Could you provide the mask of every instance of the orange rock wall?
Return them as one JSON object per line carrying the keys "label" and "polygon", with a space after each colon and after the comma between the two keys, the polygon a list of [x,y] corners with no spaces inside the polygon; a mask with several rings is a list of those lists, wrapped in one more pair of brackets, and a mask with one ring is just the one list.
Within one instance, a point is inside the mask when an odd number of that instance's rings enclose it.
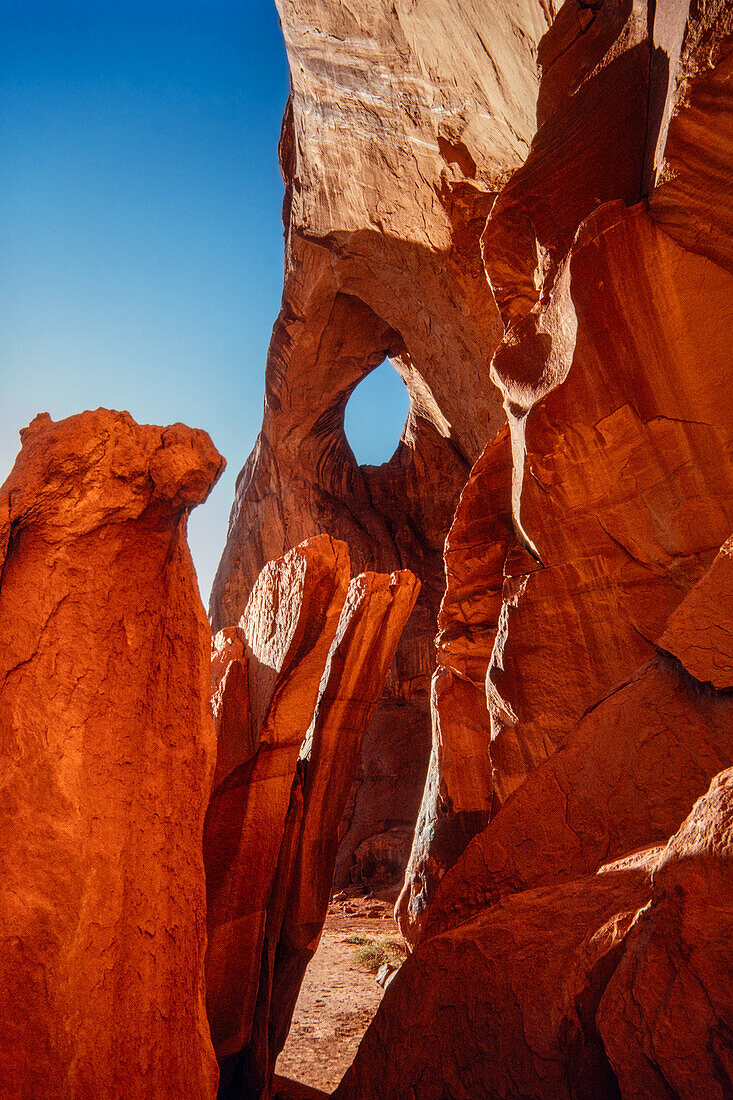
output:
{"label": "orange rock wall", "polygon": [[0,732],[4,835],[0,850],[0,1022],[0,1097],[95,1098],[102,1096],[215,1097],[218,1077],[204,1006],[205,892],[201,839],[217,747],[209,707],[209,631],[186,541],[186,513],[207,496],[224,465],[206,434],[177,425],[166,428],[138,426],[128,414],[98,410],[55,423],[44,413],[23,431],[21,454],[0,493]]}
{"label": "orange rock wall", "polygon": [[218,632],[212,647],[212,688],[219,747],[215,779],[204,831],[209,941],[206,961],[207,1005],[221,1076],[220,1097],[269,1097],[275,1062],[284,1045],[303,976],[319,942],[329,902],[338,845],[338,829],[370,717],[381,696],[399,639],[417,597],[420,583],[406,570],[392,575],[366,573],[349,580],[350,562],[346,544],[323,534],[307,540],[262,570],[237,627]]}
{"label": "orange rock wall", "polygon": [[[481,264],[480,236],[498,188],[524,160],[533,136],[539,72],[536,50],[551,21],[552,5],[540,0],[482,6],[470,0],[401,0],[391,3],[282,0],[278,5],[291,68],[292,91],[283,126],[280,154],[285,184],[285,286],[267,362],[265,408],[260,438],[238,481],[228,541],[212,592],[211,611],[214,630],[237,623],[262,566],[307,538],[323,531],[346,542],[356,571],[410,569],[422,581],[421,596],[402,639],[386,691],[364,743],[357,781],[346,809],[336,881],[347,884],[356,847],[372,835],[415,823],[430,752],[430,679],[435,667],[433,636],[444,585],[442,550],[461,488],[486,439],[502,425],[501,396],[485,375],[503,327]],[[391,461],[379,467],[358,467],[343,431],[344,408],[355,386],[389,355],[409,390],[410,410],[401,441]]]}

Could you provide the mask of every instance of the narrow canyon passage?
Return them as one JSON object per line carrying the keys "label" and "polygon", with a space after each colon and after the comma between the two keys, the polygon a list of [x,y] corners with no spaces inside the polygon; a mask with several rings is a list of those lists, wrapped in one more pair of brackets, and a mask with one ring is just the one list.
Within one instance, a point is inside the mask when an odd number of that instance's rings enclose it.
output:
{"label": "narrow canyon passage", "polygon": [[369,950],[377,951],[385,940],[400,942],[401,938],[393,918],[391,904],[373,897],[358,897],[331,903],[318,950],[306,971],[286,1044],[276,1063],[276,1075],[328,1093],[334,1089],[352,1061],[362,1037],[379,1006],[384,992],[373,970],[362,960]]}

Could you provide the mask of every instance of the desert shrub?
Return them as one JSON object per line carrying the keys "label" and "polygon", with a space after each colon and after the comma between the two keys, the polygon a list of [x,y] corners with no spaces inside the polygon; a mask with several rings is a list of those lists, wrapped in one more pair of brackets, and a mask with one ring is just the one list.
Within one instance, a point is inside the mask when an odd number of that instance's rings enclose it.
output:
{"label": "desert shrub", "polygon": [[[406,949],[403,941],[394,937],[386,936],[376,938],[363,936],[358,938],[359,942],[355,954],[355,960],[358,965],[369,972],[376,973],[384,963],[388,963],[395,967],[400,967],[406,956]],[[357,942],[357,937],[353,936],[350,942]]]}

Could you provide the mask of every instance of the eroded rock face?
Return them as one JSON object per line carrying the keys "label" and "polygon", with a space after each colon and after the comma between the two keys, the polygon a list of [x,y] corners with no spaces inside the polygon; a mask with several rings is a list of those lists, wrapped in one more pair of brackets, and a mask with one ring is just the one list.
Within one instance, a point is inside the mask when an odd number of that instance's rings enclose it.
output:
{"label": "eroded rock face", "polygon": [[624,955],[601,1001],[597,1022],[624,1096],[641,1095],[722,1100],[733,1093],[733,769],[719,774],[670,842],[655,869],[651,905],[643,910],[626,940]]}
{"label": "eroded rock face", "polygon": [[657,849],[616,865],[607,865],[597,875],[558,887],[532,890],[509,898],[452,931],[423,943],[402,967],[390,985],[352,1065],[334,1094],[338,1098],[397,1100],[409,1095],[421,1099],[531,1096],[543,1100],[617,1100],[617,1084],[595,1024],[596,1008],[620,955],[625,934],[649,894],[651,873]]}
{"label": "eroded rock face", "polygon": [[[345,546],[323,535],[264,568],[237,631],[243,651],[226,670],[227,681],[243,665],[248,686],[247,710],[240,710],[235,698],[232,725],[239,724],[238,753],[226,738],[223,742],[224,767],[217,766],[217,781],[206,816],[204,851],[207,879],[207,916],[209,935],[207,955],[207,1004],[215,1048],[220,1064],[237,1057],[250,1040],[270,898],[285,835],[298,756],[316,705],[320,681],[338,625],[349,581],[349,559]],[[220,719],[220,735],[228,733],[226,707]],[[221,643],[215,643],[215,660]]]}
{"label": "eroded rock face", "polygon": [[308,540],[262,570],[238,626],[221,631],[214,640],[212,654],[214,713],[220,743],[214,789],[206,820],[204,852],[207,871],[209,942],[207,957],[207,1001],[215,1047],[222,1070],[221,1097],[269,1096],[276,1058],[284,1044],[305,970],[317,947],[328,905],[338,844],[338,830],[371,714],[381,695],[399,638],[417,597],[420,585],[411,573],[361,575],[349,581],[350,562],[346,545],[323,534]]}
{"label": "eroded rock face", "polygon": [[535,886],[571,880],[593,871],[610,858],[617,858],[651,844],[664,844],[682,823],[695,802],[718,772],[733,763],[733,698],[694,681],[673,660],[659,656],[642,668],[627,682],[597,704],[572,733],[565,745],[533,773],[470,845],[441,881],[424,921],[425,936],[449,928],[509,894]]}
{"label": "eroded rock face", "polygon": [[[364,746],[337,868],[344,881],[354,859],[407,821],[395,811],[395,775],[432,726],[432,756],[398,918],[416,953],[397,974],[342,1095],[509,1096],[633,1096],[595,1023],[597,1005],[622,955],[625,933],[650,898],[649,861],[637,853],[668,842],[715,775],[732,764],[727,541],[733,529],[731,205],[733,12],[727,2],[478,3],[435,0],[340,5],[283,0],[279,6],[294,79],[280,149],[286,184],[286,283],[268,362],[265,417],[258,444],[239,480],[231,530],[211,602],[217,626],[236,622],[263,562],[322,530],[344,539],[358,568],[412,568],[424,585]],[[389,464],[358,469],[343,436],[343,409],[356,384],[389,354],[410,391],[411,409],[400,446]],[[283,866],[293,864],[302,811],[294,801]],[[408,712],[399,738],[390,731],[397,704]],[[541,963],[549,975],[539,998],[534,991]],[[437,663],[431,641],[438,615]]]}
{"label": "eroded rock face", "polygon": [[720,773],[665,848],[648,848],[564,884],[524,890],[485,908],[471,919],[421,944],[393,981],[352,1065],[334,1094],[338,1097],[425,1097],[526,1096],[583,1100],[622,1100],[727,1097],[733,1087],[733,945],[733,883],[731,857],[733,837],[733,770]]}
{"label": "eroded rock face", "polygon": [[[439,659],[462,682],[464,695],[484,681],[490,722],[469,736],[474,806],[495,813],[559,747],[570,744],[576,726],[603,697],[653,659],[670,615],[699,581],[733,526],[732,428],[727,367],[731,360],[732,267],[722,242],[730,234],[730,215],[719,172],[732,161],[730,84],[732,17],[726,5],[657,7],[644,22],[640,6],[604,4],[589,10],[568,2],[539,46],[543,69],[538,101],[538,131],[529,157],[498,196],[482,238],[484,263],[506,330],[492,360],[492,375],[505,397],[511,444],[497,437],[488,444],[461,497],[446,548],[447,589],[440,614]],[[416,940],[437,884],[470,838],[458,824],[450,846],[440,834],[452,817],[453,791],[465,805],[466,771],[458,781],[440,761],[466,749],[466,708],[434,707],[434,747],[430,776],[398,916],[407,938]],[[715,151],[706,128],[721,135]]]}
{"label": "eroded rock face", "polygon": [[22,451],[0,493],[0,732],[4,813],[0,895],[0,1094],[5,1097],[215,1097],[218,1074],[204,1008],[205,891],[201,839],[216,751],[209,701],[209,630],[186,541],[186,513],[206,497],[225,465],[205,433],[177,425],[165,428],[137,425],[128,414],[97,410],[55,423],[44,413],[21,433]]}
{"label": "eroded rock face", "polygon": [[[323,531],[347,542],[355,571],[411,569],[422,581],[421,597],[401,642],[383,705],[375,712],[344,821],[345,833],[335,875],[340,886],[349,882],[355,849],[372,835],[415,824],[430,750],[430,680],[435,667],[435,621],[444,589],[442,549],[460,491],[484,443],[502,424],[501,395],[487,380],[488,363],[503,329],[481,262],[480,235],[497,191],[526,158],[534,132],[539,73],[536,50],[552,19],[553,4],[538,0],[484,6],[469,0],[399,0],[393,3],[278,2],[292,76],[292,94],[284,121],[280,152],[285,183],[286,269],[283,303],[268,356],[264,421],[257,446],[239,478],[229,539],[212,593],[211,612],[215,631],[238,621],[262,566],[306,538]],[[389,355],[410,392],[410,411],[400,444],[391,461],[380,467],[358,467],[343,432],[344,408],[356,385]]]}

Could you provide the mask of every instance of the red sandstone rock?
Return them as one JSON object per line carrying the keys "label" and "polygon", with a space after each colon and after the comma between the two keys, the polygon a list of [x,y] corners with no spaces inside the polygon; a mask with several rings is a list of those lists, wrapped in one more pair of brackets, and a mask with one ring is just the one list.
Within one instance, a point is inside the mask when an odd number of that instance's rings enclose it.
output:
{"label": "red sandstone rock", "polygon": [[[475,784],[474,808],[485,807],[490,783],[494,812],[563,743],[590,706],[650,658],[668,616],[701,577],[733,523],[732,430],[729,380],[719,364],[730,362],[733,289],[729,272],[713,263],[729,230],[722,164],[727,164],[730,108],[726,31],[731,16],[720,3],[696,10],[685,27],[686,5],[656,6],[647,24],[630,5],[605,4],[582,9],[568,2],[540,43],[539,127],[529,157],[502,189],[481,238],[485,268],[506,327],[491,370],[504,394],[512,438],[513,475],[501,469],[505,445],[495,438],[476,464],[459,504],[446,547],[447,588],[441,611],[438,660],[462,678],[464,695],[485,676],[490,728],[466,729],[467,703],[434,707],[434,751],[410,866],[398,911],[404,934],[416,938],[431,894],[461,848],[460,828],[445,853],[442,835],[452,818],[452,791]],[[453,751],[471,759],[475,777],[457,783],[438,760]],[[626,209],[658,180],[648,216],[646,205]],[[669,117],[672,175],[662,165]],[[720,146],[711,144],[718,117],[723,129]],[[682,224],[699,228],[699,249]],[[675,222],[675,201],[688,208]],[[657,64],[664,50],[668,69]]]}
{"label": "red sandstone rock", "polygon": [[259,1041],[250,1052],[250,1088],[264,1080],[267,1092],[279,1052],[283,1049],[305,971],[318,946],[328,908],[338,843],[338,829],[359,757],[361,746],[372,712],[380,698],[401,633],[418,597],[419,583],[409,571],[391,575],[365,574],[352,580],[329,656],[314,717],[301,748],[299,778],[302,785],[302,810],[288,874],[282,862],[271,905],[280,909],[278,923],[273,920],[267,934],[270,951],[268,972],[261,973],[255,1026],[259,1025]]}
{"label": "red sandstone rock", "polygon": [[618,858],[641,847],[664,843],[675,832],[716,773],[733,763],[733,698],[698,684],[669,658],[657,657],[595,706],[572,733],[565,746],[535,771],[500,810],[487,828],[472,840],[461,857],[443,879],[428,910],[423,935],[430,936],[480,912],[508,894],[536,886],[572,880],[594,871],[606,860]]}
{"label": "red sandstone rock", "polygon": [[201,835],[216,753],[209,703],[209,631],[186,542],[186,513],[205,498],[225,465],[206,434],[177,424],[166,428],[136,425],[128,414],[97,410],[55,423],[44,413],[22,432],[22,451],[0,493],[0,732],[4,813],[0,897],[0,1094],[4,1097],[85,1098],[215,1097],[217,1074],[204,1008],[205,898]]}
{"label": "red sandstone rock", "polygon": [[380,697],[402,631],[414,605],[420,585],[410,573],[361,575],[347,585],[349,560],[344,544],[319,535],[263,569],[238,628],[223,630],[215,637],[212,666],[215,714],[220,748],[215,788],[206,821],[205,852],[208,880],[210,945],[207,957],[208,1008],[222,1075],[221,1096],[269,1096],[276,1057],[283,1046],[305,969],[316,948],[326,915],[338,841],[338,829],[371,713]]}
{"label": "red sandstone rock", "polygon": [[[489,701],[492,712],[492,759],[497,796],[501,802],[560,744],[590,704],[649,657],[670,612],[698,580],[733,523],[733,481],[728,457],[733,424],[718,363],[730,361],[730,310],[733,288],[730,274],[695,253],[684,250],[659,229],[641,206],[628,210],[611,203],[598,209],[582,226],[566,267],[570,287],[561,295],[557,281],[536,314],[522,319],[496,354],[493,367],[513,403],[524,393],[524,409],[541,399],[522,422],[515,461],[515,518],[545,567],[530,574],[508,562],[505,598],[505,637],[489,668]],[[575,338],[554,364],[540,336],[556,342],[557,311],[562,323],[575,325]],[[524,376],[531,359],[533,377]]]}
{"label": "red sandstone rock", "polygon": [[[428,899],[432,897],[442,877],[489,818],[494,795],[490,751],[491,728],[485,690],[486,673],[497,636],[502,605],[503,565],[511,547],[517,546],[511,525],[510,493],[511,461],[508,432],[505,428],[486,446],[463,490],[445,548],[446,591],[439,612],[438,663],[432,686],[433,751],[403,890],[395,911],[403,935],[410,944],[418,939]],[[504,497],[504,509],[487,510],[487,499],[500,503]]]}
{"label": "red sandstone rock", "polygon": [[[551,912],[563,912],[563,929],[606,888],[587,878],[608,858],[668,839],[716,772],[731,762],[729,699],[715,691],[711,669],[728,669],[724,615],[710,655],[693,662],[694,618],[708,611],[723,576],[709,566],[733,528],[733,427],[730,386],[733,286],[730,256],[730,4],[632,3],[478,5],[462,0],[335,5],[281,0],[280,8],[294,79],[280,150],[286,182],[286,286],[268,362],[266,408],[260,440],[239,481],[229,540],[211,602],[217,625],[236,621],[262,563],[317,530],[344,537],[359,568],[410,566],[423,581],[421,600],[403,638],[384,704],[366,735],[337,868],[343,882],[357,847],[415,807],[394,765],[369,782],[375,760],[409,758],[407,736],[392,733],[392,707],[403,700],[415,747],[426,741],[428,680],[432,678],[432,759],[399,915],[406,936],[434,935],[469,915],[479,924],[534,905],[527,890],[551,882],[553,898],[521,950],[546,958]],[[570,1056],[553,1027],[563,984],[557,969],[545,1005],[532,1003],[522,958],[504,954],[487,986],[500,1010],[495,1021],[452,1010],[465,983],[430,977],[441,936],[421,947],[387,994],[402,1009],[372,1033],[392,1043],[394,1066],[385,1067],[385,1046],[368,1039],[350,1087],[465,1094],[595,1095],[592,1066],[603,1068],[602,1090],[615,1088],[590,1015],[587,1034]],[[389,353],[410,390],[411,412],[396,456],[382,467],[357,469],[343,435],[343,408],[355,385]],[[535,1036],[552,1066],[544,1078],[521,1042],[517,1064],[504,1042],[524,1004],[541,1019]],[[281,867],[291,867],[302,811],[295,792]],[[438,554],[470,462],[476,462],[450,527],[443,578]],[[501,975],[515,964],[523,999],[517,1010]],[[413,1022],[422,996],[439,1024]],[[438,670],[429,643],[439,603]],[[503,399],[509,431],[501,436],[497,394]],[[567,1067],[574,1063],[589,1070],[576,1081]],[[592,989],[595,1006],[611,968]]]}
{"label": "red sandstone rock", "polygon": [[656,849],[603,868],[597,875],[560,886],[533,890],[509,898],[458,928],[420,945],[396,974],[349,1070],[334,1094],[339,1100],[398,1100],[409,1095],[417,1100],[474,1100],[478,1097],[532,1097],[538,1100],[609,1100],[618,1096],[615,1080],[595,1024],[597,1004],[619,958],[625,932],[650,895],[650,872],[658,853]]}
{"label": "red sandstone rock", "polygon": [[654,871],[651,905],[643,910],[627,938],[624,955],[603,996],[596,1020],[624,1098],[659,1097],[686,1100],[722,1100],[733,1095],[733,770],[728,769],[716,778],[668,845]]}
{"label": "red sandstone rock", "polygon": [[660,646],[676,656],[697,680],[710,683],[719,690],[733,688],[733,548],[733,537],[723,545],[708,572],[673,613],[659,642]]}
{"label": "red sandstone rock", "polygon": [[206,962],[207,1006],[216,1053],[221,1066],[236,1058],[250,1040],[265,933],[268,902],[276,875],[279,854],[286,832],[292,789],[300,747],[312,717],[330,646],[335,636],[348,585],[349,559],[344,545],[322,535],[264,568],[239,625],[246,655],[251,729],[241,742],[242,751],[238,756],[224,743],[233,768],[221,776],[208,808],[204,833],[209,937]]}
{"label": "red sandstone rock", "polygon": [[[211,596],[214,630],[237,622],[261,567],[307,537],[324,531],[347,542],[355,571],[411,569],[423,582],[419,602],[402,639],[384,705],[376,709],[347,813],[335,880],[348,883],[352,854],[363,840],[394,826],[414,826],[430,750],[430,679],[435,667],[433,636],[444,583],[441,553],[461,487],[486,441],[502,425],[501,396],[488,378],[488,362],[503,331],[481,260],[480,236],[498,189],[525,158],[536,129],[537,47],[552,20],[553,4],[540,0],[480,5],[471,0],[354,0],[348,4],[283,0],[278,5],[291,68],[292,93],[283,124],[280,153],[285,184],[286,266],[283,302],[268,356],[265,407],[260,440],[239,479],[229,538]],[[410,393],[410,410],[399,447],[382,467],[358,467],[344,434],[343,411],[353,389],[389,354]]]}

